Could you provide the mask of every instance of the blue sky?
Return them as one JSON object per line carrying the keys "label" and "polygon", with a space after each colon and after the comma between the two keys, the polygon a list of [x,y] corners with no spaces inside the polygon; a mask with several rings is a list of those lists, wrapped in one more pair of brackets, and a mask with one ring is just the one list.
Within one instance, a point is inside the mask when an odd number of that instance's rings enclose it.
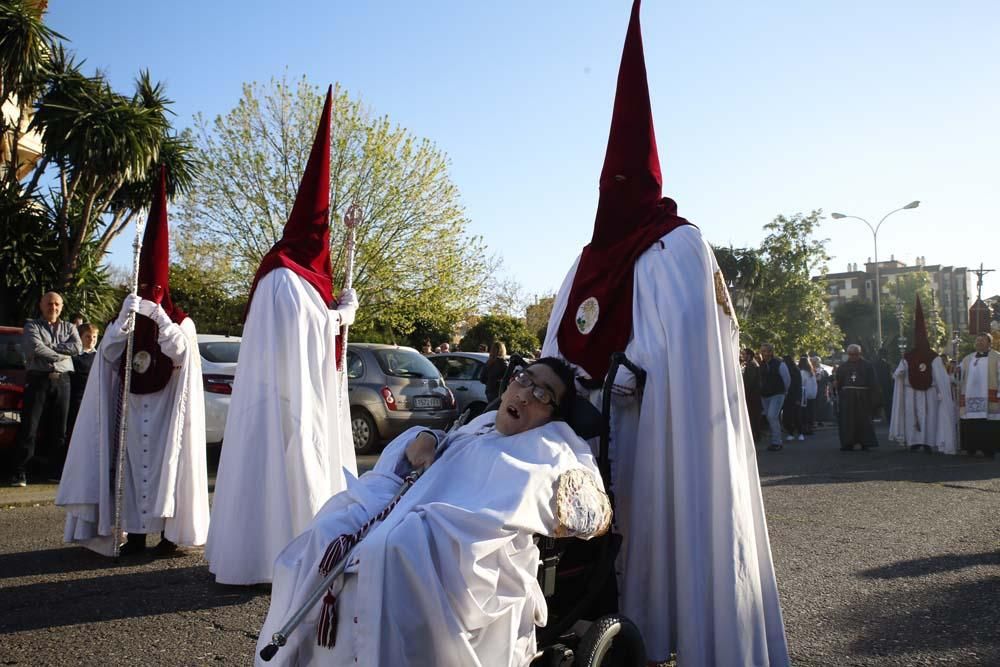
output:
{"label": "blue sky", "polygon": [[[1000,267],[1000,2],[989,0],[951,2],[875,0],[737,2],[645,0],[642,10],[643,39],[666,194],[677,200],[681,212],[715,244],[756,245],[764,237],[761,227],[777,215],[820,208],[877,220],[887,212],[917,198],[921,208],[894,214],[879,233],[880,260],[892,255],[911,265],[919,254],[932,263]],[[576,255],[590,237],[620,55],[631,4],[629,0],[527,2],[306,0],[290,3],[214,0],[150,3],[119,0],[51,0],[47,20],[91,66],[103,68],[117,88],[127,90],[142,67],[167,84],[181,128],[199,111],[211,118],[235,106],[244,81],[303,75],[318,86],[336,81],[395,122],[446,151],[474,233],[481,234],[529,295],[556,290]],[[837,272],[872,256],[872,235],[860,221],[826,219],[822,226]],[[118,240],[111,261],[130,265],[127,238]],[[1000,293],[999,271],[986,278],[985,294]]]}

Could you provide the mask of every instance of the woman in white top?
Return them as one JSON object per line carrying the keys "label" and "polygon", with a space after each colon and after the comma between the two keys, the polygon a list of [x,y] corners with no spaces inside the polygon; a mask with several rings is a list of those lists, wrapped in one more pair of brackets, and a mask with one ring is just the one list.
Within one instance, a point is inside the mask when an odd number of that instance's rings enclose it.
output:
{"label": "woman in white top", "polygon": [[807,356],[801,356],[798,365],[802,379],[802,399],[803,413],[801,421],[803,434],[809,435],[813,434],[815,419],[815,407],[817,395],[818,385],[816,374],[811,362]]}

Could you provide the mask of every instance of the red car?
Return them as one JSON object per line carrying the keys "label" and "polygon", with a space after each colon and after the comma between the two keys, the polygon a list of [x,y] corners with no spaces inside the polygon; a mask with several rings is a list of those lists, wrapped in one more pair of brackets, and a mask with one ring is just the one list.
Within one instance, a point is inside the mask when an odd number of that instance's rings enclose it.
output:
{"label": "red car", "polygon": [[25,359],[21,349],[23,329],[19,327],[0,326],[0,450],[10,450],[14,445],[21,418],[25,377]]}

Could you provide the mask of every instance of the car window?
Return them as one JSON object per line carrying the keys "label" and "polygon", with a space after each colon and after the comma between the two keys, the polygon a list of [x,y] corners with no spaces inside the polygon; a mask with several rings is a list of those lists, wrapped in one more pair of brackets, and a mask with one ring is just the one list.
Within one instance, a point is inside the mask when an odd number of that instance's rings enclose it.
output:
{"label": "car window", "polygon": [[423,378],[439,378],[441,375],[437,368],[425,357],[415,350],[399,348],[395,349],[375,349],[374,353],[379,366],[386,375],[400,377]]}
{"label": "car window", "polygon": [[347,377],[350,379],[355,379],[364,375],[364,366],[363,361],[357,353],[348,350],[347,355]]}
{"label": "car window", "polygon": [[236,341],[214,341],[210,342],[202,342],[198,343],[200,355],[209,362],[218,363],[236,363],[238,359],[240,343]]}
{"label": "car window", "polygon": [[25,369],[25,361],[21,345],[22,339],[20,335],[14,334],[2,334],[0,337],[0,368],[10,370],[21,369]]}
{"label": "car window", "polygon": [[446,380],[478,380],[480,364],[476,360],[460,357],[451,357],[446,359],[446,367],[443,374]]}

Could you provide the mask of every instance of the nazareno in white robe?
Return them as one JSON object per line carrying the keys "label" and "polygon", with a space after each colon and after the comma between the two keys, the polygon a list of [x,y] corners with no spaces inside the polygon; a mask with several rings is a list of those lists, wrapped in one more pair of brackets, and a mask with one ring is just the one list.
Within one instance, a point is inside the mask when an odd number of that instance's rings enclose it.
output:
{"label": "nazareno in white robe", "polygon": [[331,541],[343,534],[350,534],[388,505],[403,481],[394,472],[409,442],[423,429],[413,428],[400,435],[385,449],[374,469],[357,480],[350,479],[347,491],[334,497],[319,513],[310,527],[284,550],[276,561],[271,606],[258,640],[257,665],[343,665],[417,667],[525,666],[535,654],[535,626],[545,625],[548,611],[537,578],[539,552],[532,537],[539,533],[554,535],[562,528],[555,505],[556,486],[564,472],[583,470],[603,499],[603,486],[590,449],[564,422],[552,422],[517,435],[504,436],[491,429],[496,413],[488,412],[448,436],[450,445],[417,481],[382,523],[376,525],[349,556],[345,576],[338,581],[336,644],[331,648],[317,646],[316,629],[321,610],[318,604],[270,663],[261,662],[259,652],[322,581],[317,567]]}
{"label": "nazareno in white robe", "polygon": [[[204,545],[209,530],[209,515],[203,383],[195,326],[189,317],[160,329],[158,343],[176,367],[165,388],[150,394],[129,394],[122,525],[125,532],[163,533],[166,538],[182,546]],[[117,439],[117,419],[120,382],[119,364],[127,342],[119,321],[110,326],[101,342],[84,393],[55,502],[67,510],[64,538],[106,555],[113,555],[114,495],[110,472],[116,464],[112,459]]]}
{"label": "nazareno in white robe", "polygon": [[[640,256],[634,268],[632,337],[624,353],[648,373],[641,408],[636,401],[615,401],[611,425],[612,486],[616,499],[615,529],[624,539],[618,563],[621,612],[639,625],[650,661],[664,661],[676,650],[679,665],[787,665],[789,660],[760,487],[753,439],[740,376],[738,324],[733,316],[713,252],[695,226],[679,226]],[[578,265],[577,259],[555,299],[542,354],[560,356],[556,335]],[[597,405],[599,390],[590,396]]]}
{"label": "nazareno in white robe", "polygon": [[932,384],[928,390],[916,390],[909,384],[907,363],[905,359],[901,361],[895,372],[895,384],[890,421],[890,438],[905,446],[926,445],[945,454],[956,454],[956,417],[949,376],[939,355],[931,362]]}
{"label": "nazareno in white robe", "polygon": [[341,373],[336,371],[335,342],[340,332],[340,314],[328,308],[316,290],[290,269],[278,268],[268,273],[257,285],[246,321],[226,425],[212,509],[212,524],[205,556],[218,583],[244,585],[271,582],[273,563],[280,551],[309,524],[316,513],[331,496],[345,488],[345,474],[357,475],[347,398]]}

